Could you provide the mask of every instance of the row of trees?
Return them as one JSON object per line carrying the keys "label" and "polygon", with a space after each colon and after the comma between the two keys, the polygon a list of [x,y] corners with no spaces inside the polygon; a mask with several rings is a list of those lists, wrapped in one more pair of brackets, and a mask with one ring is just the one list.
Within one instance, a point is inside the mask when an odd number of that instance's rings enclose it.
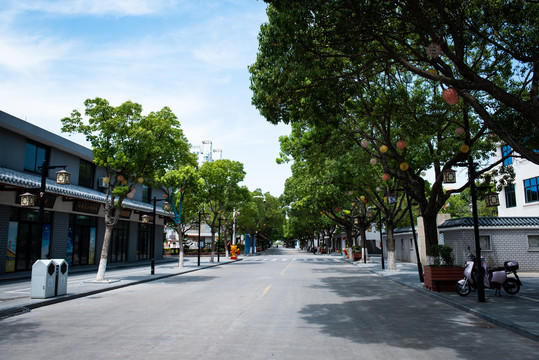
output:
{"label": "row of trees", "polygon": [[[124,200],[134,196],[137,184],[143,183],[154,189],[161,189],[165,199],[154,199],[154,201],[166,200],[170,206],[172,227],[179,233],[181,242],[186,231],[202,215],[212,231],[211,251],[213,263],[215,250],[215,236],[219,225],[230,228],[236,212],[239,230],[253,234],[267,243],[281,237],[284,218],[277,199],[258,190],[252,193],[244,186],[239,185],[246,175],[242,163],[225,159],[205,163],[198,167],[196,157],[190,150],[190,145],[182,130],[175,114],[167,107],[143,116],[141,105],[128,101],[114,108],[106,99],[97,98],[85,100],[85,116],[75,109],[70,116],[62,119],[63,131],[69,133],[81,133],[92,146],[94,163],[105,170],[108,183],[105,206],[105,233],[96,281],[104,280],[112,232],[119,219]],[[183,246],[180,246],[179,266],[183,268]]]}
{"label": "row of trees", "polygon": [[[297,222],[292,217],[289,226],[306,232],[326,228],[328,220],[343,227],[349,241],[356,229],[361,235],[375,218],[383,216],[388,234],[389,268],[395,268],[392,231],[406,215],[405,209],[414,202],[422,215],[426,236],[426,250],[437,243],[437,215],[446,205],[452,194],[461,193],[469,184],[450,190],[443,189],[442,182],[444,171],[471,163],[476,178],[489,173],[499,164],[491,161],[497,143],[503,140],[531,161],[539,163],[538,110],[538,7],[525,1],[508,3],[500,1],[446,1],[439,3],[411,0],[377,2],[341,0],[281,1],[268,1],[268,22],[261,27],[257,60],[250,68],[253,103],[271,123],[291,123],[291,135],[281,138],[282,161],[294,160],[292,177],[286,184],[285,195],[291,203],[291,214],[299,217]],[[425,181],[425,171],[434,171],[434,182]],[[307,218],[313,224],[307,224],[300,218]]]}

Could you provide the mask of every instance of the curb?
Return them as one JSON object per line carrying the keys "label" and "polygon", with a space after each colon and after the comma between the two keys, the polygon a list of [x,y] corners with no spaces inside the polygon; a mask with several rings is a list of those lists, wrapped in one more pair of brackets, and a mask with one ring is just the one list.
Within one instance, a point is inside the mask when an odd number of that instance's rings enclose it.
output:
{"label": "curb", "polygon": [[46,306],[80,298],[119,289],[127,287],[150,282],[162,279],[168,278],[206,269],[231,264],[243,259],[237,259],[239,260],[229,261],[225,263],[219,263],[189,270],[173,274],[158,275],[154,277],[135,281],[124,284],[112,286],[96,290],[70,295],[66,295],[39,302],[32,304],[0,310],[0,320],[30,312],[31,310]]}

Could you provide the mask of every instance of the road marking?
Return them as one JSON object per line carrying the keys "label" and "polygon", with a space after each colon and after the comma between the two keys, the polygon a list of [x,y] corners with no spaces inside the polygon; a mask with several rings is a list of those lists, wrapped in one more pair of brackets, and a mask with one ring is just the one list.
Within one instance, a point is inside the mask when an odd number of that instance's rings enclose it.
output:
{"label": "road marking", "polygon": [[273,286],[271,285],[270,285],[266,287],[263,292],[259,299],[259,300],[263,298],[270,289]]}
{"label": "road marking", "polygon": [[283,275],[285,272],[289,267],[292,263],[291,261],[280,274],[281,275]]}

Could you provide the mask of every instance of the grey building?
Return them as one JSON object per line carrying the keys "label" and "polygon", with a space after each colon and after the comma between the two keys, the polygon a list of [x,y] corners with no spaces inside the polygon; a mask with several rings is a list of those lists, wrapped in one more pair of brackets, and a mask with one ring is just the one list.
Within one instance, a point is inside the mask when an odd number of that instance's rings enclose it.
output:
{"label": "grey building", "polygon": [[[36,260],[42,258],[63,258],[73,267],[98,267],[105,229],[103,205],[106,198],[105,170],[95,166],[92,162],[92,150],[8,114],[0,110],[0,276],[11,273],[29,271]],[[134,262],[150,259],[151,224],[142,223],[142,215],[153,213],[152,198],[161,194],[139,183],[134,198],[125,200],[121,218],[114,229],[108,263]],[[26,192],[38,193],[41,183],[41,164],[46,158],[51,166],[64,165],[71,174],[70,185],[57,185],[55,179],[55,172],[60,169],[50,170],[47,175],[44,205],[43,227],[40,232],[38,206],[28,207],[21,206],[20,195]],[[158,208],[156,218],[155,255],[156,259],[162,258],[164,218],[169,214]]]}

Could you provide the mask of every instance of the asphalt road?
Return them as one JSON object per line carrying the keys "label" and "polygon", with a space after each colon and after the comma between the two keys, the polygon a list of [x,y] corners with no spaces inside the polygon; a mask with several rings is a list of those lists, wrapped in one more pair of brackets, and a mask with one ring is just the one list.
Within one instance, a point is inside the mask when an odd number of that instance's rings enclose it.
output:
{"label": "asphalt road", "polygon": [[342,261],[337,257],[309,255],[280,247],[260,256],[248,257],[237,263],[197,271],[39,308],[25,314],[3,320],[0,324],[0,358],[23,359],[356,359],[537,359],[539,344],[407,288]]}

